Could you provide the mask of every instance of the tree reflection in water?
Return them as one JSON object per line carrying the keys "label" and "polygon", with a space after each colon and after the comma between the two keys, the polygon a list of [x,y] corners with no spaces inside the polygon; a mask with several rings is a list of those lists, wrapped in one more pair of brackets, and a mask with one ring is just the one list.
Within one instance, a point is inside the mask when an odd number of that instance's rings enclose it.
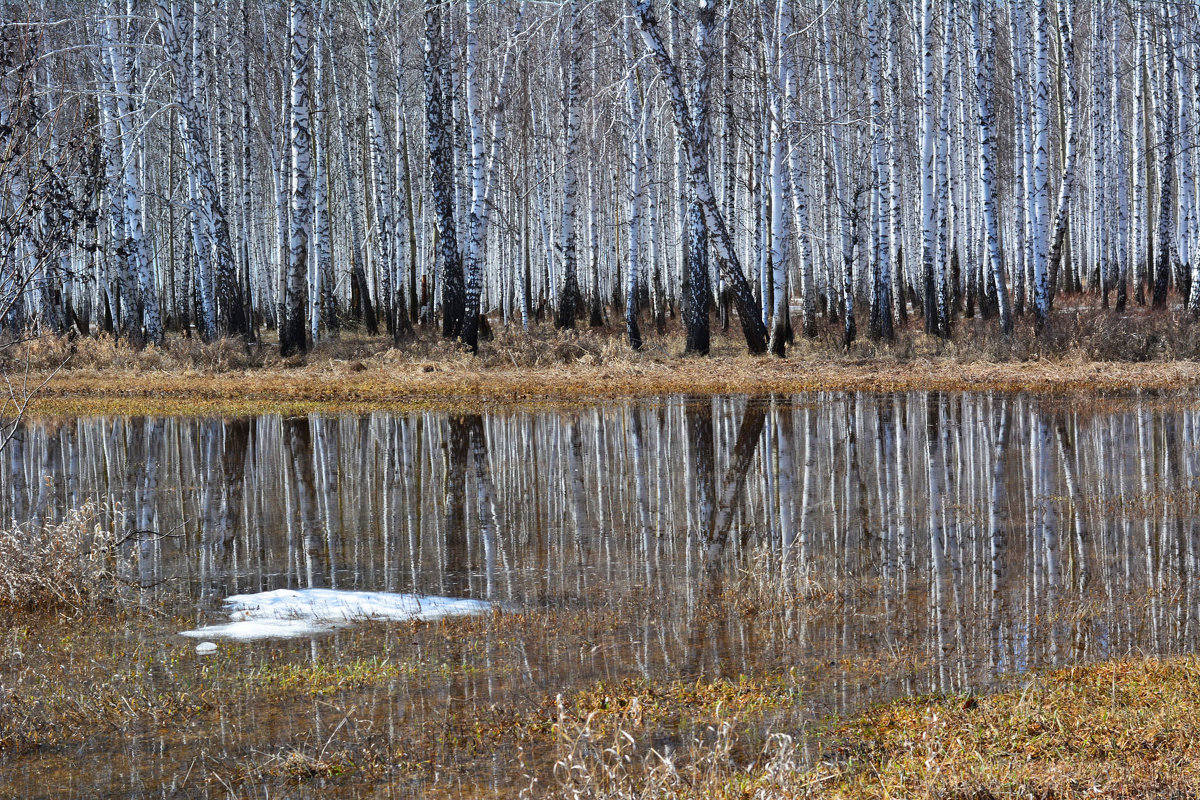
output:
{"label": "tree reflection in water", "polygon": [[[358,647],[403,648],[402,657],[442,659],[445,680],[419,688],[398,680],[386,694],[354,698],[357,710],[379,726],[435,724],[446,701],[510,705],[621,677],[765,674],[795,668],[806,689],[804,714],[843,712],[899,694],[985,687],[1000,674],[1136,652],[1171,654],[1197,649],[1198,410],[1176,403],[1105,399],[1084,403],[995,394],[832,394],[752,399],[686,397],[614,404],[589,410],[448,415],[436,412],[248,419],[92,418],[63,422],[27,420],[0,460],[0,520],[52,522],[89,498],[108,503],[106,525],[171,534],[130,537],[131,579],[152,594],[174,593],[174,610],[206,618],[226,595],[278,588],[321,587],[472,597],[498,601],[512,614],[486,618],[476,640],[440,642],[435,627],[341,632],[303,643],[304,658],[337,659]],[[280,722],[264,709],[247,708],[243,735],[275,730]],[[245,652],[248,659],[298,657],[291,645],[265,644]],[[146,645],[168,655],[187,644],[159,634]],[[338,719],[303,720],[329,736]]]}

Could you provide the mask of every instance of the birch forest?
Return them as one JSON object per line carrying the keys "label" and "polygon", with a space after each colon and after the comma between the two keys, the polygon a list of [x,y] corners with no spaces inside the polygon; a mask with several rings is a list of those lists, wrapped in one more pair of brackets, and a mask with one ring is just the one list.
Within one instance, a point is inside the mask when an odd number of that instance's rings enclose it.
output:
{"label": "birch forest", "polygon": [[1057,306],[1200,311],[1197,126],[1200,122],[1200,9],[1190,3],[1125,0],[763,0],[567,0],[558,3],[474,0],[85,0],[0,3],[0,332],[9,339],[42,334],[114,335],[140,346],[178,335],[278,343],[285,356],[354,328],[399,342],[428,329],[474,350],[498,326],[610,327],[636,349],[674,326],[686,335],[686,351],[705,355],[712,337],[728,330],[752,353],[785,355],[792,342],[833,330],[847,347],[858,335],[890,340],[901,325],[952,338],[958,318],[991,317],[1003,336],[1024,316],[1040,331]]}

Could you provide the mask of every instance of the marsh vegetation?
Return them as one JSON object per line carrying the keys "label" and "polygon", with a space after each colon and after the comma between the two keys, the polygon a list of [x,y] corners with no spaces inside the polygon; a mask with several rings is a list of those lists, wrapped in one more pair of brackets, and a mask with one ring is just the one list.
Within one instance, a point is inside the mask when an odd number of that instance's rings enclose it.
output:
{"label": "marsh vegetation", "polygon": [[[1197,532],[1200,413],[1187,398],[833,392],[751,398],[682,396],[557,409],[383,412],[243,417],[42,417],[25,421],[0,463],[4,524],[61,525],[88,502],[113,551],[106,561],[120,596],[94,605],[15,603],[0,646],[0,795],[246,797],[282,791],[296,797],[586,795],[798,795],[841,785],[863,795],[894,784],[913,794],[1016,790],[1001,779],[1015,751],[1041,741],[1024,786],[1055,786],[1048,735],[1076,738],[1048,708],[1075,708],[1081,730],[1098,711],[1069,684],[1077,675],[1122,698],[1111,724],[1150,744],[1140,767],[1114,743],[1111,753],[1136,783],[1171,755],[1176,786],[1192,774],[1185,740],[1167,735],[1166,707],[1190,708],[1186,685],[1165,683],[1160,694],[1141,691],[1153,662],[1098,668],[1135,655],[1160,657],[1166,674],[1200,643]],[[472,598],[492,604],[488,613],[430,621],[371,621],[295,638],[223,641],[208,655],[179,632],[224,621],[228,595],[306,587]],[[903,767],[921,730],[937,716],[937,775]],[[895,784],[870,777],[896,763]]]}

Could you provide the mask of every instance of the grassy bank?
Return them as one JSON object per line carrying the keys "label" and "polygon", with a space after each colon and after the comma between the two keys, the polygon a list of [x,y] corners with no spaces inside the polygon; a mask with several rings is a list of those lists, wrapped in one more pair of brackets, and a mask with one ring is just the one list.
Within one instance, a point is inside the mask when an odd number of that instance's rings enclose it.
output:
{"label": "grassy bank", "polygon": [[1048,672],[1005,692],[990,696],[929,698],[898,701],[832,728],[826,763],[802,776],[801,782],[821,783],[829,793],[853,797],[1193,797],[1200,789],[1200,659],[1190,656],[1170,660],[1132,659]]}
{"label": "grassy bank", "polygon": [[[689,769],[664,769],[661,757],[647,756],[642,771],[634,771],[600,755],[576,759],[571,789],[585,788],[589,796],[634,797],[792,798],[801,797],[872,798],[1194,798],[1200,790],[1200,660],[1191,656],[1167,660],[1145,659],[1122,660],[1037,674],[1006,691],[984,696],[943,696],[897,700],[813,732],[806,760],[794,738],[778,735],[757,762],[747,768],[734,767],[720,755],[721,737]],[[811,764],[814,745],[818,763]]]}
{"label": "grassy bank", "polygon": [[748,356],[735,336],[717,336],[709,358],[682,358],[683,338],[677,331],[651,339],[641,352],[630,351],[618,329],[602,329],[559,332],[543,326],[531,332],[502,331],[473,357],[430,331],[393,348],[389,340],[348,331],[301,357],[281,360],[275,347],[226,341],[205,345],[191,339],[171,339],[166,347],[137,350],[110,339],[39,339],[8,352],[0,368],[22,376],[28,368],[29,386],[54,373],[38,393],[31,410],[47,413],[187,413],[214,414],[367,410],[428,407],[474,409],[500,405],[564,405],[661,394],[786,393],[819,390],[1000,390],[1060,394],[1086,391],[1183,390],[1200,384],[1200,335],[1189,320],[1165,314],[1117,317],[1094,311],[1060,312],[1040,338],[1024,323],[1010,340],[1000,337],[990,321],[962,321],[952,341],[926,336],[914,324],[900,331],[894,344],[859,341],[844,351],[833,332],[794,344],[787,359]]}

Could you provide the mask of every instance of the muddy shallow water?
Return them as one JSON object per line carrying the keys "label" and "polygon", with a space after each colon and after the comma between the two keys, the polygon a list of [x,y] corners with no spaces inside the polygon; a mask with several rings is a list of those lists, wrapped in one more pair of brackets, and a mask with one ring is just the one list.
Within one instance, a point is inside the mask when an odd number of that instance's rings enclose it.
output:
{"label": "muddy shallow water", "polygon": [[[506,796],[552,784],[561,741],[559,706],[576,696],[727,678],[766,680],[772,700],[739,717],[740,753],[751,756],[767,735],[902,695],[984,689],[1033,669],[1129,654],[1171,654],[1196,650],[1200,593],[1197,529],[1200,403],[1101,398],[1047,401],[1017,395],[832,393],[768,398],[664,398],[581,410],[455,416],[437,413],[213,419],[124,417],[29,421],[0,460],[0,521],[50,523],[89,499],[103,506],[102,522],[129,536],[120,568],[156,613],[130,616],[129,622],[21,620],[0,635],[0,740],[13,734],[3,697],[43,695],[82,716],[98,709],[94,731],[65,725],[0,753],[0,797],[415,797],[433,793]],[[231,595],[307,587],[488,600],[491,613],[436,621],[374,621],[294,638],[240,642],[215,639],[216,653],[201,656],[181,631],[228,621],[221,601]],[[640,727],[641,740],[667,753],[706,731],[707,719],[666,714]]]}

